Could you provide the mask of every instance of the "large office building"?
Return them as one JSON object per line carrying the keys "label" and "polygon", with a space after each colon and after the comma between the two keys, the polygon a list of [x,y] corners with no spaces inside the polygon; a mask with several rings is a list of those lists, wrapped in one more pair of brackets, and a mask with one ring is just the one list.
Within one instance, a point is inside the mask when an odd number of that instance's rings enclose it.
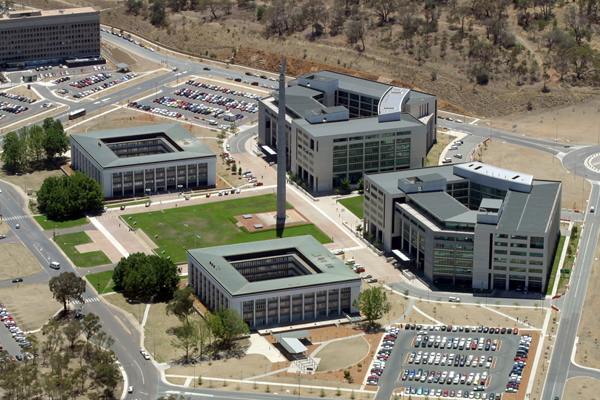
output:
{"label": "large office building", "polygon": [[71,166],[75,169],[98,181],[106,198],[138,196],[175,191],[214,187],[216,180],[216,156],[207,145],[191,135],[178,124],[161,124],[92,132],[71,135]]}
{"label": "large office building", "polygon": [[55,10],[31,10],[10,12],[0,17],[0,67],[7,68],[14,68],[53,63],[61,63],[69,59],[95,58],[100,56],[100,13],[90,7]]}
{"label": "large office building", "polygon": [[367,236],[380,243],[385,251],[393,254],[427,280],[435,284],[479,290],[519,290],[538,292],[545,290],[552,266],[559,235],[561,200],[561,182],[534,179],[533,176],[496,167],[478,161],[406,171],[369,175],[365,176],[364,229]]}
{"label": "large office building", "polygon": [[[286,89],[287,168],[293,174],[301,178],[313,193],[330,193],[346,179],[355,185],[364,174],[422,167],[428,150],[436,141],[437,100],[434,96],[416,91],[329,71],[323,71],[305,75],[289,83]],[[258,143],[267,154],[277,151],[277,135],[278,93],[272,95],[259,101],[259,130]]]}
{"label": "large office building", "polygon": [[256,328],[343,317],[358,312],[353,304],[360,292],[361,280],[355,273],[311,236],[294,237],[189,250],[188,254],[190,283],[199,299],[209,308],[214,310],[229,308],[238,312],[250,327]]}

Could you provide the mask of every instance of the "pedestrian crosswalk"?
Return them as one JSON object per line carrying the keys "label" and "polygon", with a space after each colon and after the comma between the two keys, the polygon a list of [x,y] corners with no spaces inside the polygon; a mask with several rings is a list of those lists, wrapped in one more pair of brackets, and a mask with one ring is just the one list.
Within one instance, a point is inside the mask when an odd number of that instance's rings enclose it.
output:
{"label": "pedestrian crosswalk", "polygon": [[84,302],[83,303],[80,301],[76,300],[71,302],[73,304],[80,305],[84,303],[88,304],[89,303],[93,303],[100,302],[100,299],[97,297],[93,297],[89,298],[84,298]]}
{"label": "pedestrian crosswalk", "polygon": [[1,220],[5,222],[17,221],[21,221],[26,219],[30,216],[26,215],[16,215],[18,216],[14,216],[2,217]]}

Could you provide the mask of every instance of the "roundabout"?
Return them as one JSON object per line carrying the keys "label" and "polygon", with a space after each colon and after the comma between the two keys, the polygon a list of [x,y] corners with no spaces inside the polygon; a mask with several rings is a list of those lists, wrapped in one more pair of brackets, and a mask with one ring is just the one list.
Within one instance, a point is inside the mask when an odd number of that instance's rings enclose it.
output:
{"label": "roundabout", "polygon": [[595,145],[581,148],[568,152],[562,159],[563,166],[568,170],[573,173],[591,180],[600,181],[600,146]]}

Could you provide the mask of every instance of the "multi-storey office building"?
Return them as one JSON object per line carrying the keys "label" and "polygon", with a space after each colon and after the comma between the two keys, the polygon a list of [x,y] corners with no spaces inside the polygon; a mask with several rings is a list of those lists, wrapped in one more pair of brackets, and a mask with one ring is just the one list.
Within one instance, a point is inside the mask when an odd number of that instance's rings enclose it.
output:
{"label": "multi-storey office building", "polygon": [[100,57],[100,16],[99,12],[90,7],[59,10],[32,10],[12,12],[0,17],[0,67],[8,68],[53,63],[61,63],[68,59]]}
{"label": "multi-storey office building", "polygon": [[335,318],[356,313],[357,309],[352,305],[360,293],[361,279],[315,239],[311,236],[295,237],[189,250],[188,255],[190,284],[201,301],[210,309],[230,308],[238,312],[249,326],[253,328]]}
{"label": "multi-storey office building", "polygon": [[204,143],[192,136],[178,124],[162,124],[92,132],[71,135],[71,162],[73,170],[78,170],[99,182],[106,198],[138,196],[173,191],[213,187],[216,181],[216,156]]}
{"label": "multi-storey office building", "polygon": [[[422,167],[427,151],[436,142],[436,118],[437,102],[434,96],[411,90],[328,71],[323,71],[305,75],[291,82],[286,90],[286,125],[288,136],[286,153],[287,169],[305,181],[313,193],[329,193],[346,178],[354,185],[362,178],[363,174]],[[259,145],[268,147],[270,151],[276,151],[278,100],[276,92],[273,96],[259,101]]]}
{"label": "multi-storey office building", "polygon": [[538,180],[529,175],[475,162],[460,164],[425,168],[416,170],[370,175],[365,175],[364,229],[368,236],[381,243],[384,250],[405,261],[418,273],[435,284],[485,290],[489,289],[543,291],[547,284],[559,236],[561,200],[561,182]]}

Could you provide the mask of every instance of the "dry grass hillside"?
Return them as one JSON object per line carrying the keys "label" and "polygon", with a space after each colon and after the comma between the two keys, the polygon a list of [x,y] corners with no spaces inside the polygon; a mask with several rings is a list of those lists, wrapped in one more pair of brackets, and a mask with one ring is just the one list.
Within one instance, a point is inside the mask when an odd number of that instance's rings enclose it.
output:
{"label": "dry grass hillside", "polygon": [[[449,24],[445,7],[438,9],[437,32],[414,36],[409,45],[402,38],[403,27],[398,12],[394,23],[378,24],[374,15],[370,15],[364,39],[365,51],[357,51],[358,45],[349,45],[345,34],[330,35],[328,31],[314,40],[311,35],[312,25],[282,36],[265,37],[265,22],[257,22],[255,10],[241,9],[234,5],[228,15],[221,14],[215,19],[208,10],[174,12],[167,7],[168,26],[157,28],[151,24],[147,6],[136,16],[126,12],[125,1],[105,0],[26,0],[27,5],[44,8],[90,5],[102,10],[102,22],[121,29],[134,32],[146,38],[194,55],[275,71],[281,52],[287,56],[291,75],[327,68],[407,86],[437,94],[442,108],[484,116],[497,116],[526,110],[528,106],[538,109],[578,102],[595,93],[587,87],[574,87],[549,79],[547,85],[551,92],[542,93],[541,68],[539,64],[543,59],[539,46],[528,40],[528,35],[517,25],[515,12],[507,12],[508,30],[515,34],[516,42],[524,49],[517,58],[522,63],[540,69],[536,79],[520,79],[517,85],[514,74],[499,71],[509,53],[505,51],[492,65],[494,72],[486,86],[476,85],[469,73],[472,63],[469,55],[467,38],[457,46],[447,44],[457,28],[456,22]],[[484,27],[468,22],[469,37],[486,37]],[[334,0],[326,0],[322,3],[331,9]],[[258,8],[265,2],[257,2]]]}

